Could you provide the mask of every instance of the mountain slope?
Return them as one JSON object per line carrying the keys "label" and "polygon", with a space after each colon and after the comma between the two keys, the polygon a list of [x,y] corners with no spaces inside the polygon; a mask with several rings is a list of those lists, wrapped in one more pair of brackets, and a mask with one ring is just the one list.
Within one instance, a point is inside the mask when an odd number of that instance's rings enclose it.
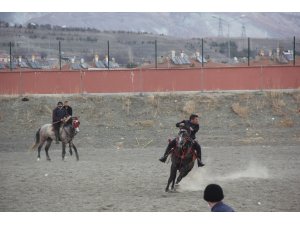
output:
{"label": "mountain slope", "polygon": [[[151,13],[143,12],[129,13],[125,12],[121,13],[104,13],[106,12],[96,13],[91,12],[85,13],[79,13],[68,12],[64,13],[0,13],[0,19],[12,23],[19,23],[24,24],[31,22],[41,24],[48,24],[72,27],[90,27],[102,30],[144,31],[159,34],[163,34],[183,38],[218,36],[219,32],[223,31],[223,36],[240,37],[242,33],[242,25],[245,25],[246,36],[252,37],[269,38],[282,38],[294,36],[300,36],[300,13],[250,13],[195,13]],[[227,22],[222,21],[221,31],[219,27],[219,17],[229,22],[229,31]],[[242,19],[240,15],[244,15]]]}

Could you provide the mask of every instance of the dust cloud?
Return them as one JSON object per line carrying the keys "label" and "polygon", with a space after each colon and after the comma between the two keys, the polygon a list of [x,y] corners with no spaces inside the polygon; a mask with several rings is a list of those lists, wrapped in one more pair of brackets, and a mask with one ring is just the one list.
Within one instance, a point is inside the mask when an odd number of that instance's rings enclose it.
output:
{"label": "dust cloud", "polygon": [[220,174],[213,174],[208,166],[201,168],[197,168],[196,163],[194,168],[186,178],[181,181],[178,191],[195,191],[204,190],[207,184],[212,183],[224,182],[229,181],[240,179],[266,179],[270,178],[268,168],[255,161],[250,161],[246,168],[236,171],[231,171],[230,173]]}

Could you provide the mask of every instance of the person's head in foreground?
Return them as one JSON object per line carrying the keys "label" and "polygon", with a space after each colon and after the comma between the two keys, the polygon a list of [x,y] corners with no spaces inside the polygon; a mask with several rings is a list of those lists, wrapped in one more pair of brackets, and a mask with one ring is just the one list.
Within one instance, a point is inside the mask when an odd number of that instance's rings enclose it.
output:
{"label": "person's head in foreground", "polygon": [[209,207],[210,207],[212,212],[234,212],[234,210],[229,206],[223,203],[222,201],[224,198],[224,196],[222,188],[217,184],[210,184],[208,185],[207,185],[204,191],[204,197],[203,195],[204,200],[208,202]]}

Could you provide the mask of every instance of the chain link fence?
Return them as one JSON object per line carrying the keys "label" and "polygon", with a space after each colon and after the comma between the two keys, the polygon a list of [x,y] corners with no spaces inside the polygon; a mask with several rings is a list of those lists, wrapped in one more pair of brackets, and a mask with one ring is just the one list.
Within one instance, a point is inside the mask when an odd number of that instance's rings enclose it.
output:
{"label": "chain link fence", "polygon": [[53,27],[49,25],[41,25],[38,27],[14,27],[0,28],[0,71],[11,70],[100,70],[138,68],[181,68],[259,66],[285,65],[289,66],[300,65],[300,40],[292,36],[290,38],[282,39],[236,38],[227,37],[219,38],[209,38],[177,39],[163,35],[159,36],[145,32],[111,31],[100,31],[93,29],[89,29]]}

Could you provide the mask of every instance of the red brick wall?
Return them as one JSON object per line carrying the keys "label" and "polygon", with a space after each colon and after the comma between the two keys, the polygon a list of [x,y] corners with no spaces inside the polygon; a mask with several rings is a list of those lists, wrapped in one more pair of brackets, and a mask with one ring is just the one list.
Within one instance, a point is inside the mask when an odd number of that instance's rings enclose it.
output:
{"label": "red brick wall", "polygon": [[192,69],[149,69],[97,71],[32,71],[10,72],[0,72],[0,94],[31,94],[80,93],[111,93],[134,92],[155,92],[178,91],[224,90],[250,90],[273,89],[296,89],[300,87],[300,66],[291,67],[283,66],[271,66],[269,67],[235,67]]}

